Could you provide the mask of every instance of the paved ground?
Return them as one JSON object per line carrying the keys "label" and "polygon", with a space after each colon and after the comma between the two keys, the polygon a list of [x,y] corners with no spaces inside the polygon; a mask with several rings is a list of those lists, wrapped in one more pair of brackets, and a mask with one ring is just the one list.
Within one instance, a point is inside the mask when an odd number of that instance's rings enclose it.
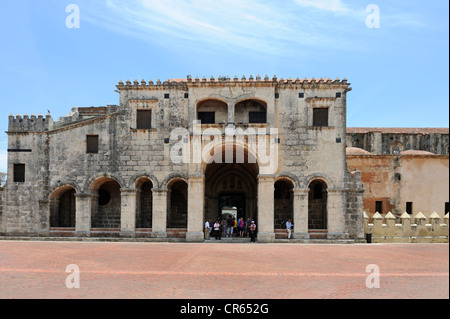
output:
{"label": "paved ground", "polygon": [[[189,244],[159,243],[106,243],[84,242],[27,242],[1,241],[0,246],[0,298],[109,298],[192,299],[273,299],[388,298],[449,298],[449,245],[335,245],[255,244]],[[80,289],[70,289],[66,288],[66,267],[70,264],[76,264],[80,270]],[[370,289],[366,288],[366,266],[376,264],[380,270],[380,289]]]}

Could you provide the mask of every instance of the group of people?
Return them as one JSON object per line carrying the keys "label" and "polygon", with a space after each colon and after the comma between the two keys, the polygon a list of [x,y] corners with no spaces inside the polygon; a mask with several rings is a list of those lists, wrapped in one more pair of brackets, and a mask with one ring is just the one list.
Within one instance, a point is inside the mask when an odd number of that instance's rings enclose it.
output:
{"label": "group of people", "polygon": [[[214,236],[216,240],[220,240],[224,237],[233,237],[233,234],[236,234],[236,237],[245,238],[250,238],[252,242],[256,242],[256,223],[252,218],[248,218],[245,222],[244,218],[240,218],[237,220],[233,217],[218,219],[214,222],[210,221],[206,221],[205,226],[205,239],[209,239],[209,237]],[[288,236],[288,239],[291,239],[293,227],[293,224],[290,219],[285,223]]]}
{"label": "group of people", "polygon": [[255,221],[251,217],[244,221],[244,218],[240,218],[237,220],[233,217],[218,219],[214,222],[210,221],[206,221],[205,226],[205,234],[208,236],[214,236],[217,240],[221,240],[223,236],[224,237],[230,238],[234,236],[242,238],[250,238],[252,242],[256,242],[256,225]]}

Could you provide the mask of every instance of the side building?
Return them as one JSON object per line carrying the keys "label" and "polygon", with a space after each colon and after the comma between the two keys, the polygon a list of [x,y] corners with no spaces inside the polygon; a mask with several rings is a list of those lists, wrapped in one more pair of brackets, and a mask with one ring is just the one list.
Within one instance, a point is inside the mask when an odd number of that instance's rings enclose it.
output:
{"label": "side building", "polygon": [[361,178],[365,188],[364,199],[364,210],[370,218],[377,212],[384,215],[390,212],[399,219],[404,212],[414,217],[420,213],[429,218],[434,212],[442,218],[450,211],[449,198],[449,128],[347,128],[347,161],[349,170],[361,172]]}
{"label": "side building", "polygon": [[358,172],[349,173],[346,160],[346,97],[351,88],[347,80],[314,79],[290,80],[258,78],[181,79],[165,81],[120,82],[117,86],[120,97],[120,106],[74,108],[67,116],[55,121],[50,115],[10,116],[8,132],[8,179],[3,192],[3,212],[0,218],[0,233],[7,235],[46,236],[110,236],[117,237],[182,238],[189,242],[202,242],[204,237],[203,228],[205,221],[218,218],[231,207],[239,217],[256,219],[258,227],[258,241],[271,243],[285,235],[284,226],[287,219],[295,221],[294,239],[322,238],[331,240],[364,238],[363,221],[363,186]]}

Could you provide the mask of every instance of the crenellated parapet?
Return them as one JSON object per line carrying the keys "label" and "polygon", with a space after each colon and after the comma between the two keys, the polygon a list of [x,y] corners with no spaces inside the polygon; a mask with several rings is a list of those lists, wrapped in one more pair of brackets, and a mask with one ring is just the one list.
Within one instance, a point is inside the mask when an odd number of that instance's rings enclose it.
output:
{"label": "crenellated parapet", "polygon": [[350,84],[347,79],[340,80],[339,78],[334,80],[329,78],[311,79],[306,78],[302,79],[298,78],[294,79],[290,78],[286,79],[274,77],[270,78],[266,75],[264,78],[258,75],[254,78],[251,74],[249,78],[245,76],[240,78],[236,76],[232,78],[228,76],[220,76],[216,79],[213,75],[209,78],[204,77],[202,78],[197,77],[193,79],[190,75],[185,79],[173,79],[162,81],[159,78],[155,83],[152,79],[148,81],[144,80],[139,81],[135,79],[132,83],[129,79],[126,82],[120,81],[118,85],[116,86],[118,90],[139,90],[157,88],[180,88],[182,89],[191,86],[201,86],[208,85],[212,86],[237,85],[245,85],[249,86],[256,85],[269,85],[282,87],[297,86],[308,88],[319,87],[324,86],[336,88],[342,88],[350,90]]}
{"label": "crenellated parapet", "polygon": [[33,114],[30,116],[27,114],[14,116],[12,113],[9,117],[8,130],[10,132],[30,132],[28,131],[41,132],[50,130],[53,128],[54,122],[51,115],[49,113],[44,117],[41,113],[37,116]]}
{"label": "crenellated parapet", "polygon": [[15,116],[12,114],[9,116],[8,133],[33,132],[42,132],[49,131],[82,122],[88,120],[105,116],[119,112],[119,107],[115,105],[109,105],[105,107],[76,107],[72,108],[71,112],[65,116],[61,117],[55,122],[49,112],[45,117],[42,114],[29,116],[28,114]]}
{"label": "crenellated parapet", "polygon": [[424,214],[420,213],[413,217],[405,212],[400,218],[400,223],[397,223],[397,219],[391,212],[383,216],[377,212],[372,218],[372,223],[369,223],[369,217],[364,211],[364,228],[365,234],[371,235],[373,243],[449,243],[449,214],[442,218],[437,213],[433,213],[428,219]]}

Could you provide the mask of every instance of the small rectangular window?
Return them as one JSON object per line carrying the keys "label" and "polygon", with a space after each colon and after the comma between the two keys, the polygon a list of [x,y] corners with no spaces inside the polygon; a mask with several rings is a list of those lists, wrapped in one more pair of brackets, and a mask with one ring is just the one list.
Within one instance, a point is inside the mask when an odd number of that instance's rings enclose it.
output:
{"label": "small rectangular window", "polygon": [[406,205],[406,213],[410,215],[414,214],[413,213],[413,203],[411,202],[407,202]]}
{"label": "small rectangular window", "polygon": [[329,124],[329,119],[328,121],[329,115],[329,109],[327,108],[314,108],[313,111],[313,126],[318,127],[327,127]]}
{"label": "small rectangular window", "polygon": [[267,116],[266,112],[249,112],[249,123],[252,124],[263,124],[267,122]]}
{"label": "small rectangular window", "polygon": [[24,183],[25,181],[25,164],[14,164],[14,172],[13,170],[14,178],[14,182],[19,183]]}
{"label": "small rectangular window", "polygon": [[88,135],[87,138],[87,153],[90,154],[97,154],[99,151],[99,136],[97,135]]}
{"label": "small rectangular window", "polygon": [[151,125],[152,119],[152,111],[150,110],[138,110],[137,113],[137,129],[151,129],[152,127],[152,123]]}
{"label": "small rectangular window", "polygon": [[445,215],[450,212],[450,203],[448,202],[446,202],[445,205],[445,210],[444,215]]}
{"label": "small rectangular window", "polygon": [[215,124],[215,112],[198,112],[198,120],[201,121],[201,124]]}
{"label": "small rectangular window", "polygon": [[379,214],[383,214],[383,202],[381,201],[376,201],[376,208],[375,212],[378,212]]}

